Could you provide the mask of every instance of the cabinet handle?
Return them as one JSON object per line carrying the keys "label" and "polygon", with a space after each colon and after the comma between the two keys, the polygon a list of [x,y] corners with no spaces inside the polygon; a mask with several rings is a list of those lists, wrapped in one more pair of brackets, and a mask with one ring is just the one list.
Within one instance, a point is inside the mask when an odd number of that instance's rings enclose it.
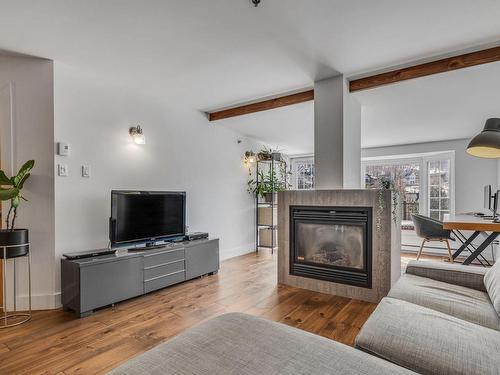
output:
{"label": "cabinet handle", "polygon": [[180,251],[184,251],[184,248],[179,248],[181,249],[175,249],[159,252],[152,254],[145,254],[144,257],[150,257],[159,255],[173,252]]}

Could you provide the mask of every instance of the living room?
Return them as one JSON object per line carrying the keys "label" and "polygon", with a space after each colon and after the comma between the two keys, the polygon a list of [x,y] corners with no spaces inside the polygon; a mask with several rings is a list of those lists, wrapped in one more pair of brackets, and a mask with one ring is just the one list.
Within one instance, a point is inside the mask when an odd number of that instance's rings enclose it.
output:
{"label": "living room", "polygon": [[[499,226],[496,215],[500,175],[498,130],[499,6],[491,2],[444,1],[418,3],[350,1],[152,1],[48,2],[0,0],[0,177],[2,189],[0,351],[0,374],[57,374],[346,373],[499,374],[500,364],[495,354],[500,348],[500,269],[496,266]],[[268,169],[284,170],[277,184]],[[337,243],[335,252],[325,251],[325,243]]]}

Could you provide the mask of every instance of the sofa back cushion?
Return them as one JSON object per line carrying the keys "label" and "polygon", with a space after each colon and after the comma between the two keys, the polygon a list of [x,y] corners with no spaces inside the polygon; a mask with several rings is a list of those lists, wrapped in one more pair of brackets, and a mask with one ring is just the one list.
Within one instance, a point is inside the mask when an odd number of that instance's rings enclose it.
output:
{"label": "sofa back cushion", "polygon": [[484,283],[488,294],[490,298],[497,313],[500,315],[500,260],[495,262],[492,268],[490,268],[484,277]]}

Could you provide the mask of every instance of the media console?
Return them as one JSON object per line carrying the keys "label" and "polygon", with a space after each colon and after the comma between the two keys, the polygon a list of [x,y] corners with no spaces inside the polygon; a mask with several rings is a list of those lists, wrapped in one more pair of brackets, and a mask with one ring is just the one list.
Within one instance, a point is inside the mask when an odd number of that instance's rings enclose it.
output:
{"label": "media console", "polygon": [[65,310],[76,312],[80,318],[92,314],[95,309],[106,306],[131,298],[146,294],[153,291],[207,274],[215,274],[219,268],[219,239],[202,239],[198,240],[167,244],[164,247],[139,251],[118,250],[115,254],[79,259],[61,259],[61,279],[62,305]]}

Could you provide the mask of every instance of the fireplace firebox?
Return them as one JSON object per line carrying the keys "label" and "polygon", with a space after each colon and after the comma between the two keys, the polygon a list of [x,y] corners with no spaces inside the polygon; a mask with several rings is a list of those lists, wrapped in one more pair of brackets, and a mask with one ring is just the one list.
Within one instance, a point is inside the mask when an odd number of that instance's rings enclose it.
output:
{"label": "fireplace firebox", "polygon": [[290,274],[298,276],[369,288],[372,287],[372,207],[336,207],[314,206],[290,206]]}

